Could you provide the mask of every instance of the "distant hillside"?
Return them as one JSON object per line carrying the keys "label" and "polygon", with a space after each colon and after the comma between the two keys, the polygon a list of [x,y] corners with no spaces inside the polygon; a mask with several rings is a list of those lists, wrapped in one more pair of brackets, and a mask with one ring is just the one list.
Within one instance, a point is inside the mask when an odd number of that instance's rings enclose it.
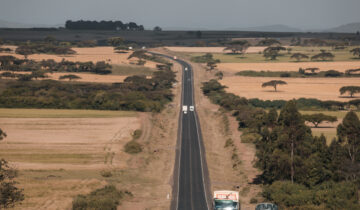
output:
{"label": "distant hillside", "polygon": [[338,26],[338,27],[333,28],[326,30],[326,32],[330,32],[347,33],[357,33],[355,32],[360,31],[360,24],[359,22],[357,23],[352,23]]}
{"label": "distant hillside", "polygon": [[266,26],[253,27],[239,28],[229,28],[225,30],[231,30],[248,31],[266,32],[303,32],[300,29],[284,25],[278,24],[274,25],[270,25]]}

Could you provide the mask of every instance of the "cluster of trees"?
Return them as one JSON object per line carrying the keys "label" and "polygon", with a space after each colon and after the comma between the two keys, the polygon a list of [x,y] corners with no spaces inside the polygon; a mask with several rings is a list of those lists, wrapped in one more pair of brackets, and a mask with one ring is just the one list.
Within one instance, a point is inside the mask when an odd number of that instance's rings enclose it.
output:
{"label": "cluster of trees", "polygon": [[281,46],[269,46],[271,47],[267,47],[263,52],[263,56],[267,59],[273,60],[277,60],[275,59],[280,55],[280,51],[282,51],[286,50],[286,48]]}
{"label": "cluster of trees", "polygon": [[203,83],[202,92],[209,97],[211,101],[221,106],[226,110],[231,111],[239,123],[239,128],[255,134],[259,137],[254,140],[256,147],[256,166],[263,171],[256,181],[265,184],[263,195],[267,200],[275,203],[282,208],[316,209],[322,208],[339,209],[359,209],[358,195],[360,168],[360,122],[355,112],[349,112],[337,129],[338,138],[333,140],[330,145],[326,145],[326,139],[323,135],[319,137],[314,137],[309,127],[305,125],[305,120],[317,124],[323,121],[334,121],[332,117],[320,115],[301,116],[294,100],[286,102],[279,115],[276,109],[272,109],[268,112],[262,109],[249,106],[250,102],[238,96],[230,97],[222,85],[215,80]]}
{"label": "cluster of trees", "polygon": [[90,109],[113,110],[124,110],[147,111],[159,112],[163,109],[165,105],[173,99],[173,95],[171,90],[173,82],[175,82],[175,73],[169,69],[156,71],[150,79],[145,76],[133,76],[127,77],[123,83],[116,83],[109,85],[105,84],[83,83],[66,83],[52,80],[32,81],[25,82],[15,81],[9,81],[6,88],[0,95],[0,107],[17,108],[52,108],[75,109]]}
{"label": "cluster of trees", "polygon": [[30,44],[22,45],[16,48],[15,53],[25,56],[24,57],[26,60],[28,56],[32,54],[53,54],[62,55],[73,54],[77,53],[68,46],[61,46],[55,45],[51,43],[32,43]]}
{"label": "cluster of trees", "polygon": [[[332,53],[322,50],[321,53],[319,53],[311,57],[311,60],[321,60],[319,61],[333,60],[335,56]],[[303,59],[309,59],[309,56],[305,54],[301,53],[295,53],[289,58],[294,59],[295,59],[299,62]]]}
{"label": "cluster of trees", "polygon": [[241,55],[245,53],[245,51],[252,45],[246,40],[236,40],[238,41],[234,41],[227,43],[225,49],[224,47],[224,51],[230,50],[233,54],[241,54]]}
{"label": "cluster of trees", "polygon": [[316,68],[308,68],[304,69],[300,67],[298,72],[290,71],[259,71],[247,70],[241,71],[236,73],[236,75],[242,76],[259,77],[302,77],[300,78],[307,77],[356,77],[360,76],[360,74],[356,74],[351,72],[347,73],[340,72],[335,70],[319,71],[318,70],[320,69]]}
{"label": "cluster of trees", "polygon": [[257,150],[256,156],[258,160],[256,164],[263,172],[260,178],[262,182],[268,185],[265,189],[264,194],[266,198],[276,203],[283,208],[288,207],[294,207],[313,208],[318,207],[334,209],[340,208],[347,209],[356,209],[360,208],[358,201],[358,192],[359,184],[358,175],[360,171],[359,164],[360,159],[356,158],[359,154],[360,148],[360,123],[357,115],[353,112],[349,112],[345,117],[343,121],[338,127],[338,139],[334,139],[328,147],[325,136],[317,137],[312,136],[310,128],[305,125],[304,117],[298,112],[295,101],[289,101],[281,111],[278,117],[276,110],[272,110],[271,126],[266,125],[266,120],[261,123],[263,125],[258,132],[262,137],[255,143]]}
{"label": "cluster of trees", "polygon": [[207,70],[211,71],[215,69],[217,67],[217,63],[220,63],[220,60],[218,59],[214,59],[214,58],[213,54],[209,53],[204,54],[206,55],[192,57],[191,59],[193,62],[200,63],[206,63],[207,69]]}
{"label": "cluster of trees", "polygon": [[260,40],[257,45],[260,46],[272,46],[276,45],[279,46],[281,45],[280,41],[279,41],[275,39],[269,38],[265,38],[267,39]]}
{"label": "cluster of trees", "polygon": [[67,20],[65,24],[65,28],[67,29],[74,30],[114,30],[135,31],[143,31],[144,29],[143,25],[139,25],[134,22],[124,23],[121,21],[99,21],[101,22],[95,21],[87,21],[81,20],[77,21]]}
{"label": "cluster of trees", "polygon": [[358,56],[360,59],[360,48],[355,48],[349,51],[355,56]]}
{"label": "cluster of trees", "polygon": [[326,50],[321,50],[321,53],[315,55],[311,57],[311,60],[321,60],[319,61],[333,60],[335,56],[332,53],[328,52],[324,51]]}
{"label": "cluster of trees", "polygon": [[94,63],[90,61],[88,62],[76,62],[68,61],[64,59],[60,62],[56,62],[55,60],[51,59],[39,61],[30,60],[26,59],[19,59],[13,56],[0,56],[0,70],[21,71],[34,71],[45,70],[49,72],[57,71],[60,72],[86,72],[98,74],[110,74],[112,66],[104,61],[101,61]]}

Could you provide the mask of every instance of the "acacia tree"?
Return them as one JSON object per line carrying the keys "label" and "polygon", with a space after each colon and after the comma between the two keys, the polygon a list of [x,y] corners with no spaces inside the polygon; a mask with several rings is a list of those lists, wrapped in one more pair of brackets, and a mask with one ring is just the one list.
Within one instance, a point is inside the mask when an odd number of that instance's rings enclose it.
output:
{"label": "acacia tree", "polygon": [[316,129],[320,123],[325,122],[335,122],[337,121],[337,117],[323,114],[324,113],[316,113],[318,114],[304,115],[303,116],[304,120],[313,124]]}
{"label": "acacia tree", "polygon": [[326,50],[321,50],[321,53],[315,55],[311,57],[311,60],[319,60],[324,61],[329,60],[333,60],[334,56],[335,57],[332,53],[328,52],[324,51]]}
{"label": "acacia tree", "polygon": [[108,38],[107,43],[108,41],[108,44],[114,47],[116,47],[122,45],[124,43],[124,39],[121,37],[110,37],[112,38]]}
{"label": "acacia tree", "polygon": [[358,56],[360,59],[360,48],[355,48],[349,51],[355,56]]}
{"label": "acacia tree", "polygon": [[274,87],[276,93],[277,91],[277,85],[284,85],[288,84],[284,81],[280,80],[271,80],[271,81],[263,83],[262,85],[263,89],[265,87],[271,86]]}
{"label": "acacia tree", "polygon": [[213,60],[208,62],[207,61],[207,65],[208,69],[207,70],[211,71],[215,69],[217,66],[216,62],[217,63],[215,60]]}
{"label": "acacia tree", "polygon": [[309,67],[311,68],[306,68],[304,71],[305,74],[307,72],[305,71],[310,71],[312,75],[313,74],[316,74],[316,71],[321,70],[319,68],[315,67]]}
{"label": "acacia tree", "polygon": [[233,41],[227,44],[226,49],[225,47],[224,51],[229,50],[234,54],[244,54],[246,50],[250,47],[250,43],[246,40],[239,40],[237,41]]}
{"label": "acacia tree", "polygon": [[70,81],[73,80],[81,79],[82,78],[78,76],[73,74],[67,74],[69,75],[64,75],[59,77],[60,80],[67,79]]}
{"label": "acacia tree", "polygon": [[260,40],[257,45],[260,46],[268,46],[277,45],[281,45],[281,44],[278,40],[270,38],[265,38],[267,39]]}
{"label": "acacia tree", "polygon": [[360,93],[360,86],[344,86],[339,89],[341,95],[342,95],[347,92],[349,93],[351,98],[353,98],[353,95],[357,93]]}
{"label": "acacia tree", "polygon": [[219,71],[214,75],[217,76],[219,80],[222,80],[223,76],[223,72],[221,71]]}
{"label": "acacia tree", "polygon": [[19,54],[24,56],[25,60],[27,59],[29,55],[34,54],[34,51],[30,48],[27,46],[20,46],[16,48],[15,53]]}
{"label": "acacia tree", "polygon": [[[339,141],[343,144],[347,151],[348,156],[351,161],[352,168],[358,168],[355,166],[359,164],[355,163],[358,161],[358,157],[360,150],[360,122],[358,117],[356,113],[352,111],[348,113],[345,116],[342,123],[338,125],[337,130],[337,134],[339,138]],[[352,173],[353,179],[356,179],[356,173]]]}
{"label": "acacia tree", "polygon": [[296,59],[298,62],[302,60],[300,59],[307,59],[310,57],[302,53],[295,53],[289,58],[294,59]]}
{"label": "acacia tree", "polygon": [[282,50],[286,50],[286,48],[279,46],[275,47],[270,47],[266,48],[263,52],[263,54],[266,59],[270,58],[272,60],[277,60],[275,59],[279,56],[279,52]]}

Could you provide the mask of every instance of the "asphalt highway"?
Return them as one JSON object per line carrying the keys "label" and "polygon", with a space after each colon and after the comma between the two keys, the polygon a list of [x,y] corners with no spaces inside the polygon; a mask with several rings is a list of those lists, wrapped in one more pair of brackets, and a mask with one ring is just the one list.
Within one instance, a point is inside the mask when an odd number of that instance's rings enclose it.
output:
{"label": "asphalt highway", "polygon": [[[180,111],[179,124],[178,143],[176,154],[176,159],[174,171],[174,180],[171,207],[172,210],[209,210],[212,205],[208,172],[205,156],[205,151],[202,139],[201,130],[196,110],[197,110],[194,99],[193,70],[191,65],[184,61],[173,57],[156,53],[151,53],[153,54],[171,59],[181,64],[183,73],[182,82],[182,93]],[[187,106],[188,110],[186,114],[182,111],[182,106]],[[189,110],[190,105],[195,107],[194,111]]]}
{"label": "asphalt highway", "polygon": [[[178,201],[177,210],[202,210],[209,209],[209,202],[206,195],[207,190],[205,185],[204,170],[207,170],[203,153],[201,146],[201,133],[198,119],[197,118],[196,108],[194,100],[193,81],[193,71],[191,66],[187,63],[181,60],[176,60],[183,66],[182,97],[182,106],[188,106],[188,111],[186,115],[182,110],[179,124],[180,122],[181,136],[180,167],[178,181],[179,190],[178,191]],[[189,111],[189,106],[193,106],[195,107],[194,111]]]}

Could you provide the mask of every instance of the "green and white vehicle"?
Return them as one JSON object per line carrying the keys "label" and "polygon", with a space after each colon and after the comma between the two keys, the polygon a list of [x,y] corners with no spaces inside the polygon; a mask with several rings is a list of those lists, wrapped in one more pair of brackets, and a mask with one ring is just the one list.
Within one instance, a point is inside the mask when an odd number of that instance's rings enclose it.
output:
{"label": "green and white vehicle", "polygon": [[239,198],[239,193],[236,191],[214,191],[214,195],[213,202],[214,210],[238,210],[240,209]]}

